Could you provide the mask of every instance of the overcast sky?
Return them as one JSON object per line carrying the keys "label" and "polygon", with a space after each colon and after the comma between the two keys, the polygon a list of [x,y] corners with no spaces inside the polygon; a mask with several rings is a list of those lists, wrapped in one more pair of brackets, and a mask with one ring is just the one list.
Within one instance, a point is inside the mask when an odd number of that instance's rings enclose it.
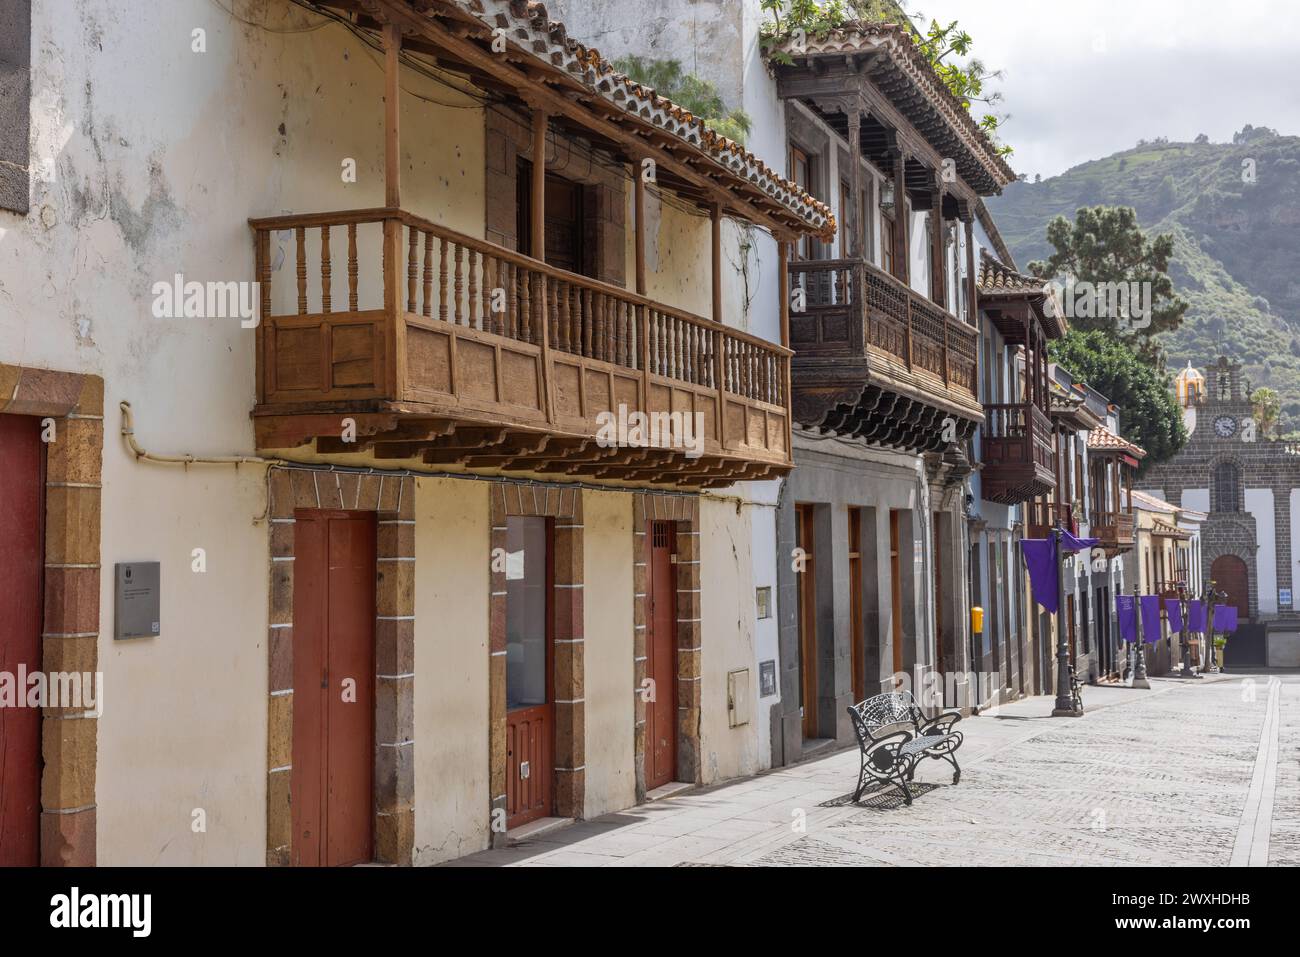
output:
{"label": "overcast sky", "polygon": [[1005,94],[999,112],[1009,113],[1002,137],[1016,149],[1009,161],[1017,173],[1055,175],[1078,163],[1134,146],[1138,139],[1190,140],[1203,131],[1215,142],[1226,141],[1245,124],[1271,127],[1285,134],[1300,134],[1300,86],[1295,73],[1300,54],[1300,1],[1214,2],[1207,0],[910,0],[906,9],[946,23],[955,19],[974,39],[973,54],[1006,75],[992,86]]}

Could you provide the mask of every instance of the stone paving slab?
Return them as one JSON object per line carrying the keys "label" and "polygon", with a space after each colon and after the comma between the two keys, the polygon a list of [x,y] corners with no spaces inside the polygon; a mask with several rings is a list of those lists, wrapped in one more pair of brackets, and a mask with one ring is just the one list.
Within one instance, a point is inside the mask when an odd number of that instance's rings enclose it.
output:
{"label": "stone paving slab", "polygon": [[918,768],[915,803],[905,807],[896,788],[875,789],[852,803],[859,761],[856,747],[753,778],[679,795],[562,829],[521,845],[462,858],[454,864],[476,866],[833,866],[889,865],[1205,866],[1300,865],[1300,676],[1230,675],[1191,681],[1153,678],[1151,691],[1092,686],[1085,689],[1086,714],[1080,718],[1050,718],[1051,697],[1028,698],[960,723],[966,737],[958,756],[963,770],[961,784],[952,787],[949,765],[929,760]]}

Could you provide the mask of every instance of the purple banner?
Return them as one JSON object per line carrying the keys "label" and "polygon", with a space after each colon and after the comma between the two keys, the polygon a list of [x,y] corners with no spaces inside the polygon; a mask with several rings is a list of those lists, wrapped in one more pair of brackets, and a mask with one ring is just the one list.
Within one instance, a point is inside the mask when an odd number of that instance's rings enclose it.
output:
{"label": "purple banner", "polygon": [[1205,604],[1199,600],[1193,600],[1188,602],[1188,629],[1190,633],[1204,634],[1206,630],[1207,617]]}
{"label": "purple banner", "polygon": [[1137,642],[1137,617],[1135,600],[1133,596],[1125,595],[1116,595],[1116,602],[1120,639],[1125,642],[1133,643]]}
{"label": "purple banner", "polygon": [[1213,622],[1215,630],[1222,634],[1236,631],[1238,624],[1238,611],[1236,606],[1222,605],[1215,605]]}
{"label": "purple banner", "polygon": [[1078,538],[1073,535],[1066,529],[1062,528],[1061,531],[1063,550],[1070,553],[1075,553],[1085,549],[1089,550],[1098,545],[1100,539],[1094,538]]}
{"label": "purple banner", "polygon": [[1021,543],[1023,556],[1030,580],[1032,593],[1035,601],[1050,614],[1056,614],[1058,610],[1059,568],[1053,538],[1045,539],[1023,539]]}
{"label": "purple banner", "polygon": [[1180,599],[1174,598],[1169,598],[1165,600],[1165,607],[1168,617],[1169,626],[1171,633],[1181,633],[1183,627],[1182,616],[1181,603]]}
{"label": "purple banner", "polygon": [[1160,612],[1160,596],[1140,596],[1140,602],[1143,639],[1145,643],[1154,643],[1162,638]]}

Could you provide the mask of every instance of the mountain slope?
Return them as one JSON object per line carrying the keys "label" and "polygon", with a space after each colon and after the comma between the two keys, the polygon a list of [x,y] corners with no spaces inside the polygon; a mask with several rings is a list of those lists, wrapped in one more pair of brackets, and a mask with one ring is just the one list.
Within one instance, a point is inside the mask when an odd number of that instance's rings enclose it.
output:
{"label": "mountain slope", "polygon": [[1252,385],[1275,387],[1282,396],[1282,429],[1300,429],[1300,137],[1280,136],[1268,129],[1246,127],[1230,144],[1154,142],[1086,163],[1039,183],[1018,182],[987,203],[1020,267],[1049,254],[1045,236],[1047,222],[1060,213],[1072,221],[1079,205],[1132,205],[1147,233],[1170,232],[1175,236],[1175,256],[1170,270],[1179,294],[1191,304],[1181,329],[1162,337],[1173,369],[1191,361],[1200,368],[1222,353],[1241,359]]}

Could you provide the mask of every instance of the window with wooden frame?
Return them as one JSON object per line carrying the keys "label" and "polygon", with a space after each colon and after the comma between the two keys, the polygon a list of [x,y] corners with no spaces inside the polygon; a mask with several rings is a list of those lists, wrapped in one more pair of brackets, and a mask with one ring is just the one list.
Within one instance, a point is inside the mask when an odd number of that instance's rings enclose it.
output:
{"label": "window with wooden frame", "polygon": [[[812,155],[792,144],[789,148],[789,161],[790,179],[810,195],[816,196]],[[814,259],[816,249],[815,244],[816,240],[805,234],[795,245],[795,256],[800,259]]]}
{"label": "window with wooden frame", "polygon": [[948,293],[950,304],[950,310],[954,315],[964,318],[965,313],[964,302],[966,288],[962,282],[963,263],[962,250],[962,237],[956,221],[950,221],[946,225],[945,249],[950,251],[947,265],[949,270]]}
{"label": "window with wooden frame", "polygon": [[881,260],[880,265],[883,271],[892,276],[896,276],[895,265],[896,225],[894,215],[887,213],[882,207],[881,211]]}
{"label": "window with wooden frame", "polygon": [[839,205],[841,212],[841,220],[839,224],[840,250],[840,258],[847,259],[852,256],[852,238],[857,226],[857,216],[853,213],[852,190],[850,183],[841,181]]}
{"label": "window with wooden frame", "polygon": [[862,257],[868,261],[875,262],[873,223],[871,212],[875,207],[875,182],[872,176],[864,174],[861,182],[862,194],[860,198],[860,234],[862,238]]}
{"label": "window with wooden frame", "polygon": [[[584,185],[548,172],[545,187],[545,263],[572,273],[595,277],[594,256],[589,255],[588,238],[596,236],[595,204],[589,201]],[[519,158],[517,170],[517,246],[520,253],[542,259],[531,247],[532,164],[528,159]]]}

